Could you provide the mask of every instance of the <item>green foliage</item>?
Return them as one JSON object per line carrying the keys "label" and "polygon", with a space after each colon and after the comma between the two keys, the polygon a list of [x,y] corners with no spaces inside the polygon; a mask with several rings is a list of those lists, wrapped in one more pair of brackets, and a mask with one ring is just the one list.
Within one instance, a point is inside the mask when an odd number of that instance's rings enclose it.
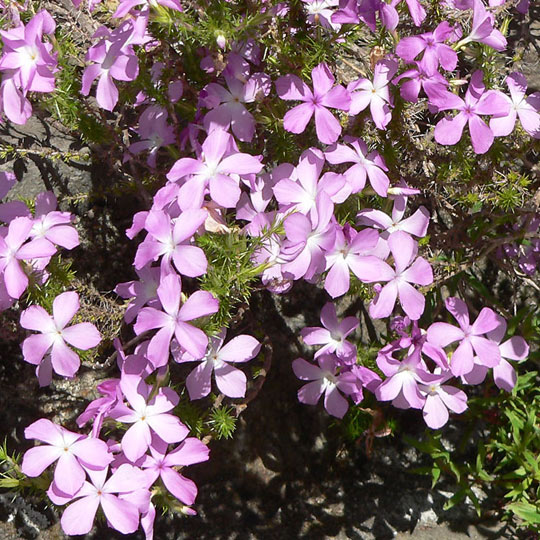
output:
{"label": "green foliage", "polygon": [[208,423],[212,430],[213,434],[219,439],[227,439],[232,437],[236,427],[236,417],[231,407],[223,406],[222,406],[211,409],[210,416]]}
{"label": "green foliage", "polygon": [[265,238],[272,234],[275,230],[269,230],[263,237],[253,239],[237,230],[232,229],[225,233],[207,233],[197,238],[197,243],[204,251],[209,262],[207,273],[200,280],[201,289],[211,292],[219,301],[219,310],[205,327],[209,333],[217,333],[220,329],[229,325],[235,308],[239,305],[248,301],[256,279],[264,269],[265,265],[254,266],[251,259],[256,249],[260,247]]}
{"label": "green foliage", "polygon": [[75,279],[75,274],[71,267],[71,261],[62,259],[61,255],[58,254],[52,257],[47,267],[49,277],[45,283],[41,284],[36,280],[36,276],[31,274],[29,280],[29,286],[25,298],[28,304],[35,304],[39,305],[48,311],[52,313],[52,305],[55,298],[70,287]]}
{"label": "green foliage", "polygon": [[450,508],[467,497],[472,501],[479,515],[490,510],[487,502],[480,503],[473,488],[478,486],[484,489],[494,501],[501,496],[508,500],[503,509],[503,519],[509,520],[518,517],[518,525],[539,531],[540,517],[540,392],[538,372],[532,371],[521,374],[512,393],[498,392],[469,400],[470,411],[468,415],[471,420],[485,418],[487,426],[476,428],[487,430],[486,434],[479,438],[475,446],[470,444],[471,431],[466,429],[455,450],[451,451],[445,447],[443,433],[427,431],[421,441],[406,436],[405,441],[432,458],[432,465],[418,468],[414,472],[431,475],[433,487],[442,478],[451,479],[456,485],[456,493],[446,502],[445,509]]}

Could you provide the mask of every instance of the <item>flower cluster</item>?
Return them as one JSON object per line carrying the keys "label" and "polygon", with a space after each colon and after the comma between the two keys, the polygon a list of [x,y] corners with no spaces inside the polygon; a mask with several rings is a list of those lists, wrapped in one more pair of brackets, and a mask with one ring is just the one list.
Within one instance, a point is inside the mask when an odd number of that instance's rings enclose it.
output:
{"label": "flower cluster", "polygon": [[[43,443],[25,452],[21,471],[33,478],[55,465],[47,495],[54,504],[64,507],[61,524],[67,534],[88,534],[100,507],[111,527],[125,534],[142,527],[147,539],[152,539],[156,497],[167,493],[179,500],[184,513],[191,513],[198,487],[178,469],[208,460],[209,448],[189,432],[177,413],[180,400],[204,400],[215,387],[221,398],[249,400],[251,377],[243,365],[257,357],[262,345],[255,337],[209,324],[222,305],[219,298],[201,285],[216,263],[203,248],[210,236],[241,235],[263,286],[273,293],[286,293],[300,279],[320,285],[332,300],[361,290],[371,319],[387,319],[396,339],[380,344],[374,371],[359,361],[354,333],[360,322],[354,315],[339,321],[335,305],[329,301],[321,311],[321,326],[302,329],[304,344],[318,347],[312,363],[300,357],[292,362],[292,371],[306,383],[297,391],[300,402],[315,405],[323,395],[327,413],[342,419],[351,404],[360,404],[366,388],[379,401],[423,411],[426,424],[435,430],[468,407],[463,386],[481,383],[491,369],[496,386],[509,392],[517,381],[511,362],[525,360],[529,347],[521,336],[505,340],[506,320],[489,308],[483,308],[471,325],[467,305],[457,297],[446,298],[446,308],[459,324],[427,321],[426,296],[434,285],[434,253],[425,248],[432,211],[414,198],[421,193],[393,171],[388,149],[375,143],[371,133],[388,133],[406,103],[422,106],[436,144],[453,145],[462,140],[466,125],[475,154],[488,154],[496,138],[512,134],[518,118],[527,135],[540,139],[540,95],[528,94],[524,75],[514,71],[505,78],[508,95],[479,69],[463,80],[460,52],[477,43],[501,52],[507,46],[491,8],[479,0],[442,2],[443,7],[466,13],[463,24],[440,20],[435,28],[399,39],[395,31],[402,17],[410,18],[415,29],[430,20],[422,1],[303,0],[309,29],[331,33],[339,41],[344,25],[364,25],[371,31],[393,31],[397,47],[372,59],[372,71],[342,86],[326,61],[313,66],[309,85],[297,73],[275,72],[255,40],[230,41],[218,30],[214,38],[220,50],[198,49],[197,77],[188,77],[169,56],[185,45],[177,36],[172,45],[153,35],[156,21],[168,20],[172,28],[183,9],[179,0],[121,0],[112,14],[114,25],[98,27],[81,76],[81,94],[88,97],[94,85],[97,106],[119,119],[126,109],[138,125],[124,131],[123,159],[134,168],[145,167],[161,182],[125,234],[132,240],[139,239],[133,262],[134,280],[116,285],[116,294],[127,301],[123,336],[132,333],[131,341],[114,340],[119,375],[98,385],[99,395],[78,418],[79,428],[92,423],[90,435],[77,434],[42,418],[26,428],[25,436]],[[34,213],[19,201],[0,205],[0,218],[6,225],[0,232],[0,307],[7,308],[22,298],[30,282],[47,282],[46,267],[59,246],[70,250],[80,243],[68,213],[56,211],[56,198],[49,192],[37,196]],[[51,315],[40,305],[28,305],[21,314],[21,327],[35,332],[22,342],[23,359],[35,366],[40,385],[50,384],[53,372],[71,379],[80,367],[79,351],[97,347],[102,337],[94,324],[73,319],[79,309],[79,294],[68,290],[54,298]],[[56,54],[43,35],[54,35],[55,23],[45,10],[1,34],[4,46],[0,60],[2,109],[9,120],[23,124],[31,114],[28,92],[50,92],[55,88]],[[262,125],[276,124],[287,137],[307,138],[313,120],[315,137],[289,161],[277,159],[262,135]],[[265,6],[259,15],[277,25],[289,6]],[[538,241],[523,250],[521,264],[528,268],[538,259]],[[0,194],[4,197],[16,180],[10,173],[0,173]],[[159,58],[146,78],[140,69],[146,56]],[[197,364],[182,377],[174,379],[184,363]],[[74,1],[93,10],[100,0]],[[538,220],[519,224],[533,232]],[[514,246],[508,242],[500,248],[508,255]],[[469,84],[462,96],[453,88]]]}

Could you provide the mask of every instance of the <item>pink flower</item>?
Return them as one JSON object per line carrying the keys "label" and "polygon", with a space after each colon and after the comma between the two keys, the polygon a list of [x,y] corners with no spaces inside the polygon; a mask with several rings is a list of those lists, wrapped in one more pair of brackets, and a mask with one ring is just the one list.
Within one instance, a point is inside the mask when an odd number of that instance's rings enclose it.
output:
{"label": "pink flower", "polygon": [[95,438],[89,438],[81,434],[74,433],[45,419],[39,419],[25,429],[25,438],[30,439],[36,439],[48,444],[32,448],[25,453],[21,469],[23,473],[31,477],[37,477],[49,466],[58,460],[54,474],[54,483],[61,492],[68,496],[73,496],[82,486],[86,475],[81,463],[88,469],[97,470],[105,468],[113,459],[105,442]]}
{"label": "pink flower", "polygon": [[179,399],[177,394],[171,389],[167,387],[160,388],[156,393],[152,392],[152,386],[147,384],[137,375],[132,375],[123,373],[119,387],[131,406],[131,409],[122,404],[116,406],[110,415],[119,422],[131,423],[132,425],[123,436],[121,443],[124,454],[130,461],[135,462],[145,453],[151,443],[151,436],[153,432],[167,443],[175,443],[183,440],[189,432],[188,428],[175,416],[169,413],[178,403]]}
{"label": "pink flower", "polygon": [[10,222],[6,236],[0,236],[0,271],[3,275],[8,294],[13,298],[18,299],[26,289],[28,285],[28,277],[23,269],[21,265],[21,261],[28,261],[34,259],[49,257],[56,253],[56,249],[53,244],[44,238],[36,238],[25,244],[33,227],[33,223],[31,219],[27,217],[17,217]]}
{"label": "pink flower", "polygon": [[425,297],[410,284],[429,285],[433,280],[432,268],[423,257],[416,257],[416,243],[405,231],[397,231],[388,238],[388,243],[395,262],[395,271],[387,263],[383,263],[379,278],[375,281],[387,281],[386,285],[382,288],[374,301],[370,304],[369,311],[370,315],[375,318],[381,318],[390,316],[398,297],[402,307],[411,320],[418,320],[424,311]]}
{"label": "pink flower", "polygon": [[350,83],[347,88],[351,95],[351,103],[349,113],[352,117],[365,109],[369,106],[372,118],[377,128],[384,130],[391,119],[391,115],[390,106],[393,106],[393,99],[389,90],[389,85],[390,81],[397,71],[398,63],[391,59],[387,58],[377,62],[374,70],[373,81],[363,78],[357,80]]}
{"label": "pink flower", "polygon": [[445,117],[438,122],[435,128],[434,135],[437,142],[443,145],[454,145],[461,139],[464,126],[468,123],[473,149],[478,154],[482,154],[488,151],[494,141],[494,134],[485,122],[481,119],[479,115],[492,115],[499,116],[506,115],[509,110],[509,105],[505,97],[501,92],[494,90],[486,90],[482,81],[484,72],[478,70],[473,73],[464,100],[450,92],[446,91],[430,101],[440,110],[458,109],[460,112],[452,118]]}
{"label": "pink flower", "polygon": [[[211,389],[211,375],[214,371],[216,383],[219,390],[225,395],[232,398],[240,398],[245,396],[247,379],[244,373],[230,365],[230,363],[244,363],[255,357],[259,352],[261,345],[256,339],[248,335],[238,335],[225,345],[223,345],[226,333],[223,329],[218,336],[211,338],[208,350],[203,360],[187,377],[186,384],[191,400],[200,399],[208,395]],[[182,359],[182,361],[192,361],[190,357]]]}
{"label": "pink flower", "polygon": [[350,96],[346,89],[340,85],[334,86],[335,79],[326,64],[322,63],[315,67],[312,71],[313,91],[295,75],[287,75],[279,78],[275,83],[277,92],[281,99],[302,101],[303,103],[287,112],[283,120],[285,130],[298,134],[303,132],[311,118],[315,114],[315,124],[317,136],[322,143],[331,144],[336,141],[341,133],[341,126],[338,120],[326,109],[331,108],[347,111],[350,105]]}
{"label": "pink flower", "polygon": [[91,482],[85,481],[82,487],[73,498],[67,499],[57,496],[49,489],[49,496],[55,504],[63,504],[74,498],[80,499],[70,504],[64,511],[61,520],[61,527],[67,535],[80,535],[90,533],[97,510],[101,506],[109,525],[123,534],[128,534],[136,531],[139,525],[139,512],[136,505],[124,499],[119,498],[116,494],[127,494],[143,488],[146,482],[146,477],[141,470],[128,464],[122,464],[107,480],[108,467],[98,471],[88,471]]}
{"label": "pink flower", "polygon": [[496,115],[491,118],[489,126],[495,136],[506,136],[510,134],[514,128],[517,117],[519,118],[524,130],[528,132],[533,138],[540,139],[540,92],[535,92],[526,97],[527,82],[523,74],[517,72],[509,74],[506,79],[506,83],[510,92],[510,97],[505,96],[510,107],[507,115]]}
{"label": "pink flower", "polygon": [[324,406],[328,413],[338,418],[342,418],[348,410],[349,405],[346,399],[341,395],[340,390],[348,394],[356,390],[355,386],[348,380],[342,380],[341,376],[336,374],[336,370],[339,365],[335,356],[328,354],[318,357],[319,366],[314,365],[301,358],[299,358],[293,361],[293,369],[295,374],[298,378],[303,380],[312,381],[300,388],[298,392],[298,398],[300,402],[311,405],[316,405],[324,392]]}
{"label": "pink flower", "polygon": [[373,254],[380,237],[376,231],[368,229],[358,232],[347,224],[342,229],[336,225],[336,234],[334,247],[325,253],[327,274],[324,285],[325,290],[334,298],[343,295],[349,290],[350,282],[350,270],[360,281],[373,282],[379,278],[381,269],[384,269],[385,263]]}
{"label": "pink flower", "polygon": [[167,453],[168,444],[154,436],[150,449],[150,455],[145,456],[141,466],[146,474],[147,481],[150,486],[160,477],[166,488],[171,493],[185,505],[190,505],[194,503],[197,493],[197,487],[195,483],[178,472],[175,467],[184,467],[209,460],[209,448],[196,438],[190,437],[183,440],[177,448]]}
{"label": "pink flower", "polygon": [[207,217],[207,212],[203,209],[187,209],[176,218],[172,220],[168,214],[159,210],[151,210],[148,214],[145,221],[145,228],[149,233],[143,242],[138,247],[134,262],[136,269],[140,269],[150,262],[156,260],[162,255],[161,266],[162,270],[168,273],[172,271],[171,260],[179,274],[191,277],[200,276],[206,272],[207,266],[207,259],[202,249],[189,243],[194,234],[204,222]]}
{"label": "pink flower", "polygon": [[325,152],[326,159],[332,164],[351,163],[355,163],[344,174],[351,187],[352,193],[358,193],[364,188],[367,176],[371,185],[378,195],[386,198],[389,185],[389,178],[385,173],[388,169],[383,159],[377,151],[368,152],[367,146],[363,140],[354,138],[345,138],[346,142],[350,144],[350,147],[345,145],[339,144],[335,145]]}
{"label": "pink flower", "polygon": [[135,7],[141,5],[145,7],[155,7],[158,5],[178,11],[182,12],[183,10],[179,0],[120,0],[120,2],[117,9],[113,15],[114,18],[122,18],[126,15]]}
{"label": "pink flower", "polygon": [[433,323],[427,330],[428,341],[440,347],[445,347],[456,340],[460,342],[451,359],[450,368],[453,374],[457,376],[467,374],[474,368],[473,349],[479,358],[480,363],[488,367],[493,367],[499,364],[501,357],[497,343],[481,336],[495,329],[500,324],[496,314],[489,308],[483,308],[474,323],[470,324],[467,306],[462,300],[456,297],[446,299],[446,307],[459,323],[460,328],[443,322]]}
{"label": "pink flower", "polygon": [[347,317],[340,322],[338,321],[335,306],[332,302],[327,302],[321,311],[320,319],[324,328],[318,327],[306,327],[301,330],[301,335],[305,343],[309,345],[324,345],[315,353],[314,357],[317,358],[322,355],[331,354],[335,354],[340,360],[347,364],[356,361],[356,346],[352,343],[346,340],[346,337],[354,331],[359,326],[359,322],[357,318],[352,316]]}
{"label": "pink flower", "polygon": [[431,429],[438,429],[445,425],[449,418],[448,409],[459,414],[464,412],[467,408],[467,395],[462,391],[452,386],[442,384],[452,377],[451,373],[447,372],[428,384],[419,384],[420,391],[425,397],[425,402],[423,408],[423,416],[426,423]]}
{"label": "pink flower", "polygon": [[456,52],[449,46],[443,43],[453,34],[453,29],[447,21],[442,21],[433,32],[429,32],[415,36],[406,37],[400,40],[396,48],[396,54],[409,63],[413,61],[419,54],[424,53],[419,64],[429,76],[437,72],[439,64],[447,71],[453,71],[456,67],[458,58]]}
{"label": "pink flower", "polygon": [[144,307],[139,314],[134,329],[137,335],[152,329],[160,328],[158,332],[153,336],[148,347],[148,357],[155,367],[167,365],[171,340],[174,335],[181,346],[196,359],[204,357],[208,341],[206,334],[200,329],[186,322],[194,319],[216,313],[218,309],[218,301],[208,291],[198,291],[194,293],[180,306],[181,298],[181,279],[175,274],[170,274],[163,277],[156,292],[165,312],[149,307]]}
{"label": "pink flower", "polygon": [[217,128],[210,132],[202,145],[202,155],[200,159],[182,158],[175,163],[167,175],[168,180],[175,181],[186,179],[178,192],[178,202],[182,210],[189,208],[202,208],[204,197],[207,187],[213,201],[226,208],[235,207],[240,197],[239,175],[255,174],[261,171],[263,165],[258,158],[247,154],[238,152],[233,149],[233,140],[230,134],[223,130]]}
{"label": "pink flower", "polygon": [[[73,377],[78,370],[80,365],[79,356],[67,346],[66,342],[75,347],[82,350],[88,350],[98,345],[101,340],[101,336],[93,324],[85,322],[66,327],[79,309],[79,298],[76,292],[69,291],[61,294],[54,299],[52,318],[41,306],[33,305],[21,313],[20,324],[24,328],[41,332],[25,339],[22,345],[24,360],[32,364],[39,365],[46,354],[50,353],[52,368],[57,374],[67,377]],[[44,380],[41,376],[40,383],[49,384]]]}
{"label": "pink flower", "polygon": [[271,80],[266,74],[262,73],[253,74],[245,83],[227,70],[224,75],[229,90],[216,83],[211,83],[206,86],[201,94],[205,105],[213,109],[205,115],[204,122],[205,129],[209,132],[217,128],[227,130],[231,127],[233,134],[241,141],[251,142],[255,131],[255,120],[251,113],[245,108],[244,103],[252,103],[260,96],[268,95],[271,85]]}

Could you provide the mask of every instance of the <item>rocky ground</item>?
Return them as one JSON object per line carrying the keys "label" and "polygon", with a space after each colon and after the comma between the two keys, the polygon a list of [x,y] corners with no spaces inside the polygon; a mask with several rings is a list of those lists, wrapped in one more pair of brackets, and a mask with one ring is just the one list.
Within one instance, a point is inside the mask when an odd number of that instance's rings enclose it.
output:
{"label": "rocky ground", "polygon": [[[300,326],[319,323],[316,316],[324,299],[298,285],[290,296],[276,299],[265,293],[255,297],[251,309],[273,342],[272,369],[260,393],[240,418],[234,441],[212,441],[210,462],[190,468],[190,475],[200,485],[195,517],[158,520],[156,539],[343,539],[438,539],[531,538],[495,520],[479,519],[468,501],[446,513],[442,506],[452,494],[452,486],[443,484],[432,490],[429,479],[414,474],[410,471],[423,463],[420,454],[397,438],[376,439],[372,455],[367,456],[364,439],[346,445],[329,417],[319,408],[302,406],[296,399],[297,383],[291,372],[291,360],[305,353],[295,337]],[[77,138],[49,122],[33,118],[24,128],[0,124],[0,144],[13,146],[18,151],[0,164],[0,170],[16,170],[21,180],[11,196],[32,197],[44,189],[51,189],[63,197],[64,209],[74,211],[85,234],[81,247],[73,254],[79,278],[86,280],[106,299],[114,283],[129,278],[133,246],[123,236],[138,200],[121,201],[100,194],[105,179],[99,165],[85,159],[93,150],[81,146]],[[7,312],[0,315],[3,346],[0,356],[0,425],[10,447],[27,448],[22,429],[44,413],[62,420],[72,420],[91,398],[95,381],[107,374],[85,369],[76,386],[57,381],[49,389],[39,389],[31,367],[21,361],[16,323]],[[30,496],[22,498],[3,492],[0,496],[0,540],[35,538],[46,540],[65,538],[58,524],[59,515]],[[540,6],[532,7],[530,22],[512,29],[516,37],[529,36],[517,48],[531,89],[540,90],[540,65],[538,59],[540,36]],[[96,540],[126,538],[99,527],[87,538]],[[414,412],[408,412],[401,421],[410,423],[410,434],[418,433],[421,426]],[[72,151],[78,155],[66,163],[53,157],[59,151]]]}

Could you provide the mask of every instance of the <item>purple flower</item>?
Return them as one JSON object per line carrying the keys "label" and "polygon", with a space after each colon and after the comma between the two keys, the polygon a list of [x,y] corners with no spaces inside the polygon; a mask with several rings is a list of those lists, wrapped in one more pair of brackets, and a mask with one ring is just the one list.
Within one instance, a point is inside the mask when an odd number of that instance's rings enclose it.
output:
{"label": "purple flower", "polygon": [[326,159],[332,164],[351,163],[355,163],[344,174],[351,187],[352,193],[358,193],[364,188],[367,177],[375,192],[382,197],[386,197],[389,185],[389,179],[385,172],[388,170],[384,161],[378,152],[374,151],[368,153],[367,145],[363,140],[354,138],[347,137],[346,141],[351,147],[340,144],[333,146],[325,152]]}
{"label": "purple flower", "polygon": [[[32,364],[39,365],[46,354],[50,354],[52,368],[57,374],[67,377],[73,377],[78,370],[80,365],[79,356],[67,346],[66,342],[75,347],[82,350],[88,350],[98,345],[101,340],[101,335],[93,324],[85,322],[66,327],[79,309],[79,298],[76,292],[69,291],[61,294],[54,299],[52,317],[40,306],[35,305],[31,306],[21,313],[20,324],[24,328],[41,332],[25,339],[22,345],[23,356],[26,361]],[[50,379],[46,382],[43,373],[39,384],[50,384]]]}
{"label": "purple flower", "polygon": [[197,486],[193,481],[185,477],[176,470],[177,467],[184,467],[209,460],[209,448],[196,438],[190,437],[183,440],[177,448],[167,453],[168,444],[154,436],[150,449],[150,455],[146,455],[141,465],[146,475],[147,481],[150,487],[160,477],[166,488],[171,493],[185,505],[190,505],[194,503],[197,493]]}
{"label": "purple flower", "polygon": [[35,259],[49,257],[56,253],[56,249],[53,244],[44,238],[36,238],[25,244],[26,241],[29,237],[34,224],[30,218],[26,217],[17,217],[11,221],[7,230],[7,235],[4,230],[5,236],[0,236],[0,271],[3,275],[8,294],[13,298],[18,299],[26,289],[28,285],[28,277],[23,269],[20,262]]}
{"label": "purple flower", "polygon": [[148,347],[148,357],[155,367],[160,367],[167,364],[169,356],[170,341],[174,335],[181,346],[196,359],[204,357],[208,341],[206,334],[200,329],[186,322],[194,319],[216,313],[218,309],[218,301],[208,291],[198,291],[194,293],[180,306],[181,298],[181,279],[175,274],[168,274],[162,278],[161,283],[156,292],[164,310],[164,312],[151,307],[144,307],[139,314],[134,329],[137,335],[152,329],[160,328],[158,332],[153,336]]}
{"label": "purple flower", "polygon": [[312,381],[300,388],[298,392],[298,398],[300,402],[311,405],[316,405],[324,392],[324,406],[328,413],[338,418],[342,418],[348,410],[349,405],[346,399],[341,395],[340,390],[348,394],[356,390],[349,380],[342,380],[341,376],[336,374],[336,370],[339,365],[335,356],[329,354],[325,354],[318,357],[319,366],[312,364],[301,358],[299,358],[293,361],[293,369],[296,376],[302,380]]}
{"label": "purple flower", "polygon": [[253,102],[261,96],[268,95],[271,85],[271,80],[265,73],[254,74],[245,82],[227,71],[224,76],[229,90],[216,83],[211,83],[206,86],[201,94],[204,104],[213,109],[205,115],[204,122],[205,129],[209,132],[217,128],[227,130],[231,127],[233,134],[241,141],[251,142],[255,131],[255,119],[243,104]]}
{"label": "purple flower", "polygon": [[429,76],[417,61],[416,63],[417,67],[408,70],[392,80],[393,85],[404,79],[410,79],[400,85],[400,95],[407,101],[414,103],[418,102],[418,96],[422,88],[430,101],[436,99],[439,94],[444,93],[449,83],[437,70]]}
{"label": "purple flower", "polygon": [[372,118],[377,128],[384,130],[391,119],[391,115],[390,106],[393,106],[393,99],[389,90],[389,85],[390,81],[396,72],[398,67],[398,63],[391,59],[387,58],[377,62],[374,70],[373,81],[363,78],[357,80],[350,83],[347,88],[351,95],[351,103],[349,113],[352,116],[356,115],[369,106]]}
{"label": "purple flower", "polygon": [[381,269],[384,270],[385,263],[373,254],[380,237],[376,231],[368,229],[358,232],[347,224],[343,229],[336,225],[336,237],[333,249],[329,249],[325,255],[327,275],[324,285],[325,290],[334,298],[343,295],[349,290],[350,282],[350,270],[360,281],[369,282],[376,281],[380,275]]}
{"label": "purple flower", "polygon": [[166,109],[153,105],[146,108],[141,115],[139,119],[139,125],[137,132],[141,140],[131,144],[128,149],[130,153],[135,154],[148,150],[147,164],[151,167],[155,169],[158,150],[163,147],[174,143],[176,139],[173,127],[167,123],[168,115]]}
{"label": "purple flower", "polygon": [[293,133],[302,133],[313,115],[315,115],[315,124],[317,136],[322,143],[331,144],[336,141],[341,133],[341,124],[326,108],[333,108],[348,111],[351,101],[350,96],[346,89],[340,85],[334,86],[335,80],[326,63],[321,63],[312,70],[313,91],[298,77],[290,74],[279,78],[275,83],[277,92],[281,99],[302,101],[303,103],[287,112],[283,120],[285,129]]}
{"label": "purple flower", "polygon": [[452,386],[443,384],[445,382],[453,376],[449,371],[427,384],[419,384],[420,393],[425,396],[425,402],[423,408],[423,416],[426,423],[431,429],[438,429],[445,425],[449,418],[448,409],[459,414],[463,412],[467,409],[467,395],[462,391]]}
{"label": "purple flower", "polygon": [[125,494],[144,488],[146,481],[144,473],[139,469],[129,464],[122,464],[107,480],[108,467],[98,471],[88,471],[91,482],[85,481],[81,489],[71,498],[67,500],[49,490],[49,496],[55,504],[63,504],[75,498],[80,499],[73,502],[65,509],[61,518],[61,527],[67,535],[80,535],[90,533],[97,510],[101,506],[109,525],[123,534],[128,534],[136,531],[139,525],[139,512],[136,505],[116,495]]}
{"label": "purple flower", "polygon": [[183,10],[179,0],[121,0],[113,16],[115,18],[122,18],[130,12],[130,10],[137,6],[141,5],[145,7],[155,7],[158,5],[178,11],[182,12]]}
{"label": "purple flower", "polygon": [[234,145],[231,135],[223,130],[217,128],[210,132],[202,145],[202,155],[200,159],[182,158],[175,163],[167,175],[168,180],[175,181],[186,179],[178,192],[178,202],[182,210],[189,208],[201,208],[207,187],[213,201],[226,208],[235,207],[240,197],[239,175],[255,174],[261,171],[263,165],[258,158],[247,154],[238,152]]}
{"label": "purple flower", "polygon": [[437,72],[439,64],[447,71],[453,71],[456,67],[458,58],[456,52],[449,46],[443,43],[453,34],[453,29],[447,21],[442,21],[433,32],[429,32],[415,36],[405,37],[396,45],[396,54],[409,63],[415,60],[416,57],[423,52],[422,58],[419,62],[419,65],[429,77]]}
{"label": "purple flower", "polygon": [[133,424],[126,432],[121,440],[123,454],[131,461],[135,463],[145,453],[151,443],[151,436],[153,432],[168,444],[182,441],[190,431],[175,415],[169,413],[178,403],[179,399],[177,394],[171,389],[167,387],[160,388],[156,393],[152,392],[152,386],[148,385],[137,375],[123,374],[121,379],[120,387],[131,408],[121,404],[116,406],[110,415],[119,422],[129,423]]}
{"label": "purple flower", "polygon": [[469,373],[474,368],[473,351],[478,355],[480,363],[488,367],[493,367],[499,364],[501,358],[498,345],[489,339],[481,336],[495,329],[500,324],[496,314],[489,308],[483,308],[474,323],[470,325],[467,305],[457,297],[452,297],[445,300],[446,307],[459,323],[460,328],[444,322],[433,323],[427,330],[428,341],[440,347],[445,347],[455,341],[460,341],[459,345],[451,357],[450,368],[453,374],[457,376]]}
{"label": "purple flower", "polygon": [[331,354],[335,354],[340,360],[347,364],[356,361],[356,346],[345,339],[359,326],[359,322],[357,318],[352,316],[347,317],[340,322],[338,321],[335,306],[332,302],[327,302],[321,311],[320,319],[324,328],[318,327],[306,327],[301,330],[301,335],[305,343],[309,345],[324,345],[315,353],[314,357],[317,358],[322,355]]}
{"label": "purple flower", "polygon": [[481,119],[479,115],[491,115],[500,116],[508,114],[509,105],[505,97],[501,92],[494,90],[486,90],[482,81],[484,72],[478,70],[473,73],[464,100],[450,92],[446,91],[430,101],[441,110],[457,109],[461,112],[452,118],[445,117],[439,121],[435,128],[434,136],[438,143],[444,145],[455,145],[461,138],[464,126],[468,123],[473,149],[478,154],[482,154],[488,151],[494,141],[494,134],[485,122]]}
{"label": "purple flower", "polygon": [[437,377],[428,372],[426,367],[421,358],[421,347],[418,346],[401,361],[394,358],[389,354],[379,353],[377,360],[378,366],[387,378],[379,385],[375,391],[376,398],[380,401],[388,401],[392,400],[392,404],[399,408],[413,408],[420,409],[424,406],[425,398],[420,391],[419,385],[427,383],[437,379]]}
{"label": "purple flower", "polygon": [[456,49],[470,42],[479,42],[488,45],[498,51],[503,51],[507,45],[507,41],[501,32],[493,27],[494,21],[494,15],[488,12],[483,4],[482,0],[473,0],[473,18],[471,31],[469,35],[457,44]]}
{"label": "purple flower", "polygon": [[44,34],[54,34],[56,25],[52,17],[45,9],[35,14],[25,27],[22,23],[12,29],[0,32],[4,46],[2,56],[0,60],[0,70],[4,72],[1,88],[1,100],[5,114],[13,123],[24,124],[32,113],[32,107],[26,97],[27,92],[52,92],[55,88],[55,81],[54,74],[57,70],[56,54],[52,54],[52,45],[41,42]]}
{"label": "purple flower", "polygon": [[506,79],[506,83],[510,92],[510,97],[505,96],[509,106],[509,110],[507,114],[503,115],[496,115],[491,118],[489,126],[495,136],[505,136],[510,134],[514,128],[517,116],[519,118],[524,130],[528,132],[533,138],[540,139],[540,92],[535,92],[526,97],[527,82],[523,74],[517,72],[509,74]]}
{"label": "purple flower", "polygon": [[432,268],[423,257],[416,257],[416,242],[405,231],[397,231],[388,237],[388,243],[395,262],[395,271],[388,264],[383,262],[379,277],[372,281],[387,281],[386,285],[382,288],[374,301],[370,304],[369,311],[370,315],[375,318],[384,318],[391,314],[398,297],[402,307],[411,320],[418,320],[424,311],[425,297],[410,284],[429,285],[433,280]]}
{"label": "purple flower", "polygon": [[145,228],[149,233],[143,242],[138,247],[134,262],[136,269],[140,269],[150,262],[156,260],[162,255],[161,266],[162,270],[166,273],[172,272],[171,260],[179,274],[191,277],[196,277],[205,273],[207,268],[207,259],[202,249],[188,243],[207,217],[207,212],[203,209],[187,209],[172,221],[168,214],[159,210],[151,210],[148,214],[145,221]]}
{"label": "purple flower", "polygon": [[25,429],[25,438],[30,439],[37,439],[47,444],[32,448],[25,453],[21,469],[23,473],[31,477],[37,477],[49,466],[58,460],[54,474],[54,483],[61,492],[68,496],[73,496],[83,485],[86,475],[82,465],[88,470],[104,469],[113,459],[108,450],[106,443],[96,438],[89,438],[81,434],[74,433],[45,419],[39,419]]}
{"label": "purple flower", "polygon": [[[191,400],[200,399],[208,395],[211,389],[211,376],[214,371],[216,383],[219,390],[225,395],[232,398],[240,398],[245,396],[247,379],[244,373],[230,365],[230,363],[244,363],[255,357],[259,352],[261,344],[250,335],[239,335],[223,346],[226,331],[222,330],[219,335],[210,340],[209,349],[202,361],[187,377],[186,384]],[[182,361],[191,361],[190,357]]]}

